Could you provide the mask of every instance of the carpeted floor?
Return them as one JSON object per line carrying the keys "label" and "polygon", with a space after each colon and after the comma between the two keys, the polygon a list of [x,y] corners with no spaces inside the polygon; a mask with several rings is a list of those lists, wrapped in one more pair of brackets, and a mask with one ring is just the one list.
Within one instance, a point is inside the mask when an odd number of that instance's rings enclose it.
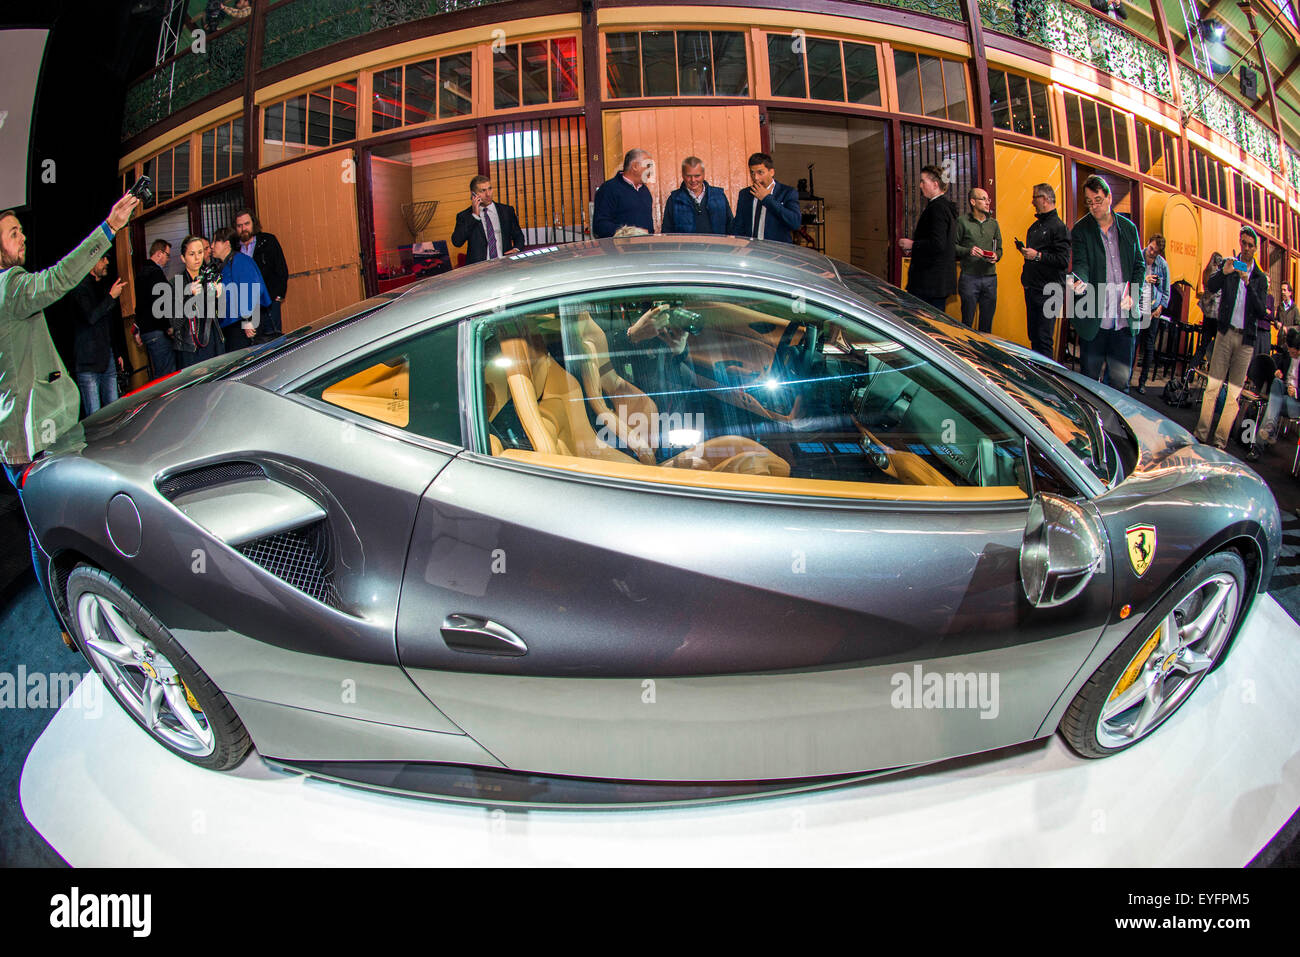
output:
{"label": "carpeted floor", "polygon": [[[21,665],[28,674],[82,673],[87,669],[83,657],[65,649],[31,572],[25,527],[15,494],[8,484],[0,481],[0,604],[0,673],[17,674]],[[18,782],[26,756],[54,713],[53,709],[0,708],[0,866],[62,866],[63,860],[26,822],[19,803]],[[1269,483],[1283,512],[1284,539],[1282,554],[1269,591],[1296,621],[1300,621],[1300,501],[1300,480],[1290,474],[1298,440],[1294,437],[1280,441],[1251,466]],[[1300,812],[1299,811],[1260,854],[1251,866],[1300,867]],[[1198,408],[1172,409],[1160,400],[1162,382],[1148,387],[1146,396],[1133,395],[1190,430],[1194,424]],[[1228,447],[1233,454],[1244,456],[1244,448],[1234,443]]]}

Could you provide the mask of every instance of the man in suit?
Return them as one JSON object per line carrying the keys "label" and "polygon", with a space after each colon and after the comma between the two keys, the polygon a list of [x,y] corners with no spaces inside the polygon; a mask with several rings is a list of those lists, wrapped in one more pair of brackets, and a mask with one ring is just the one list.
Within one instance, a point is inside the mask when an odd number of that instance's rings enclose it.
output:
{"label": "man in suit", "polygon": [[757,238],[793,244],[792,232],[801,226],[802,218],[797,189],[776,182],[773,159],[769,154],[758,152],[749,157],[748,163],[751,186],[739,192],[733,226],[733,234],[740,237]]}
{"label": "man in suit", "polygon": [[466,264],[478,263],[518,252],[526,243],[513,206],[493,202],[493,186],[488,176],[478,175],[470,180],[471,205],[458,213],[451,241],[454,246],[468,245]]}
{"label": "man in suit", "polygon": [[1108,383],[1122,392],[1128,393],[1134,354],[1134,339],[1141,325],[1140,313],[1135,307],[1143,285],[1146,264],[1136,225],[1131,220],[1113,211],[1110,186],[1102,177],[1093,174],[1084,183],[1085,203],[1089,211],[1075,223],[1071,232],[1075,282],[1073,291],[1080,296],[1071,319],[1080,340],[1082,372],[1090,378]]}
{"label": "man in suit", "polygon": [[240,252],[251,257],[257,266],[273,303],[262,314],[254,343],[262,343],[281,336],[281,306],[286,296],[289,273],[283,251],[275,235],[263,231],[260,222],[250,209],[240,209],[236,215],[235,226],[240,244]]}
{"label": "man in suit", "polygon": [[135,332],[147,352],[151,367],[151,378],[156,379],[177,371],[176,356],[171,340],[172,328],[165,308],[154,309],[159,296],[170,298],[172,292],[164,271],[170,260],[171,243],[161,238],[152,242],[148,259],[136,274],[136,301]]}
{"label": "man in suit", "polygon": [[665,204],[661,233],[680,233],[729,235],[733,232],[734,222],[730,206],[723,189],[707,184],[703,161],[697,157],[691,156],[682,161],[682,185],[670,194]]}
{"label": "man in suit", "polygon": [[[1238,400],[1254,351],[1258,326],[1261,320],[1267,321],[1267,276],[1254,262],[1259,238],[1252,227],[1243,225],[1239,236],[1241,251],[1236,257],[1225,257],[1221,269],[1207,280],[1206,288],[1209,293],[1221,292],[1217,321],[1217,330],[1199,417],[1194,433],[1199,442],[1209,442],[1214,411],[1222,384],[1227,381],[1227,395],[1213,440],[1217,448],[1224,449],[1238,409]],[[1238,269],[1237,262],[1242,263],[1246,268]]]}
{"label": "man in suit", "polygon": [[906,289],[941,312],[945,310],[947,301],[957,290],[956,246],[958,210],[947,196],[943,169],[934,165],[927,165],[921,169],[918,186],[927,203],[918,219],[912,237],[899,239],[900,248],[912,256]]}

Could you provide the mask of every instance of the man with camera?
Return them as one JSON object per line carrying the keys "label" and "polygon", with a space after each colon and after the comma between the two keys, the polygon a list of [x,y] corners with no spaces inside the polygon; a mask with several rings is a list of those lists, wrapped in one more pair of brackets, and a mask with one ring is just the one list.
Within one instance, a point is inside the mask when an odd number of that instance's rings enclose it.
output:
{"label": "man with camera", "polygon": [[[22,479],[30,464],[77,422],[81,396],[77,386],[56,351],[42,310],[73,290],[112,246],[114,234],[124,226],[141,201],[129,192],[116,202],[106,218],[74,249],[52,267],[33,274],[25,269],[26,239],[17,215],[11,210],[0,213],[0,455],[6,476],[21,494]],[[33,536],[31,542],[33,564],[43,592],[47,592],[45,566]]]}

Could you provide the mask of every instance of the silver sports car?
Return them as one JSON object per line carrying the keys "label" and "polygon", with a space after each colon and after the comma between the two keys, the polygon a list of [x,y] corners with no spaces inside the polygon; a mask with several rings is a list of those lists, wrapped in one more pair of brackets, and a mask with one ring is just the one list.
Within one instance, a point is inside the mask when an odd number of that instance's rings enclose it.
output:
{"label": "silver sports car", "polygon": [[704,800],[818,787],[1059,734],[1084,758],[1111,755],[1153,733],[1222,658],[1277,561],[1281,517],[1271,492],[1251,470],[1128,398],[1016,346],[976,334],[854,267],[785,245],[713,238],[642,237],[529,252],[429,280],[396,297],[371,299],[259,348],[216,358],[117,401],[67,436],[25,476],[24,505],[50,566],[53,597],[79,647],[123,706],[164,747],[208,769],[232,769],[253,746],[272,765],[370,787],[503,804],[568,805]]}

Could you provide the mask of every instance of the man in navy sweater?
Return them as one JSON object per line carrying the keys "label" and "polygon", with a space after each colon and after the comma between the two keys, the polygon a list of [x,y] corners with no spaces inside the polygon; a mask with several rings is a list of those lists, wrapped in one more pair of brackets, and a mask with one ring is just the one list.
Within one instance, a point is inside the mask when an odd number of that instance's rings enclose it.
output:
{"label": "man in navy sweater", "polygon": [[626,153],[621,171],[598,188],[594,198],[592,233],[595,238],[611,238],[619,227],[629,225],[642,228],[653,235],[653,200],[647,183],[653,183],[654,162],[649,152],[641,149],[632,149]]}
{"label": "man in navy sweater", "polygon": [[742,237],[757,238],[793,244],[792,232],[801,226],[802,218],[797,189],[776,182],[773,159],[769,154],[760,152],[750,155],[748,162],[751,185],[739,193],[736,205],[733,234]]}

